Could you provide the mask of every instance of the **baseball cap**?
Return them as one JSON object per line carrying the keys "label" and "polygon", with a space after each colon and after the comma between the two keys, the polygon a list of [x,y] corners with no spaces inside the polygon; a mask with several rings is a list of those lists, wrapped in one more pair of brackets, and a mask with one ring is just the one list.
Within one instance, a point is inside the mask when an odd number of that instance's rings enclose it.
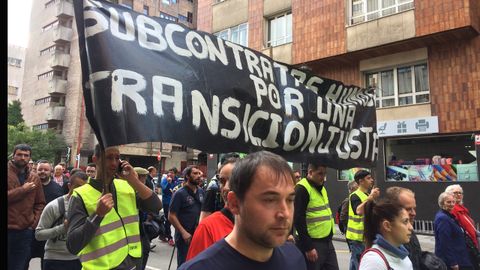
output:
{"label": "baseball cap", "polygon": [[149,171],[148,173],[148,170],[142,167],[134,167],[134,170],[138,173],[136,174],[143,175],[148,175]]}

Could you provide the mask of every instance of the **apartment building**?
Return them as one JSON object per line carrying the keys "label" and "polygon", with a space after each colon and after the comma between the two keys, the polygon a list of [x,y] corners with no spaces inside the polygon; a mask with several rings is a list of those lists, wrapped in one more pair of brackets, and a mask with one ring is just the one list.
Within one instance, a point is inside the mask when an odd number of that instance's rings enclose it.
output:
{"label": "apartment building", "polygon": [[26,48],[17,45],[9,44],[8,47],[8,79],[7,77],[8,83],[8,103],[10,103],[14,100],[19,100],[22,92],[25,58]]}
{"label": "apartment building", "polygon": [[[32,2],[32,9],[30,25],[30,39],[25,60],[25,71],[23,79],[23,89],[21,97],[22,105],[22,111],[26,124],[38,130],[49,129],[54,129],[65,138],[68,147],[62,154],[61,159],[71,166],[84,166],[90,161],[97,140],[86,118],[81,83],[81,71],[77,33],[72,0],[40,0]],[[140,144],[122,145],[120,151],[135,166],[147,166],[158,164],[158,159],[161,159],[162,169],[174,166],[180,168],[192,163],[198,163],[199,151],[170,143],[150,142]],[[147,15],[160,17],[179,22],[193,29],[196,27],[196,1],[190,0],[120,0],[116,3]]]}
{"label": "apartment building", "polygon": [[[377,128],[380,139],[378,161],[375,167],[370,168],[379,186],[384,189],[395,184],[412,189],[417,193],[418,218],[432,220],[437,207],[436,199],[447,185],[456,182],[463,186],[465,193],[465,205],[472,207],[480,203],[475,191],[480,189],[478,156],[480,143],[475,144],[475,136],[480,133],[480,2],[475,0],[458,1],[451,0],[285,0],[199,0],[197,28],[262,52],[275,60],[309,69],[317,75],[364,87],[371,86],[376,87]],[[347,183],[358,168],[344,171],[329,170],[328,184],[332,208],[336,207],[347,195]],[[480,213],[474,213],[476,221],[480,220]]]}

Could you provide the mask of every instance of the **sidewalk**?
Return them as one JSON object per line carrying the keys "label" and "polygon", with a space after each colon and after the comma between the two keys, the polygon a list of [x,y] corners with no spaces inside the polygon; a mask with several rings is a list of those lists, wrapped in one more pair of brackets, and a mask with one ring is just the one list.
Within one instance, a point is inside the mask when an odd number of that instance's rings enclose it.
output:
{"label": "sidewalk", "polygon": [[[435,239],[433,235],[425,235],[417,234],[417,237],[420,243],[422,250],[423,251],[427,251],[434,252],[435,244]],[[345,235],[342,235],[339,229],[338,230],[338,225],[336,225],[336,232],[332,239],[335,241],[339,241],[346,242]]]}

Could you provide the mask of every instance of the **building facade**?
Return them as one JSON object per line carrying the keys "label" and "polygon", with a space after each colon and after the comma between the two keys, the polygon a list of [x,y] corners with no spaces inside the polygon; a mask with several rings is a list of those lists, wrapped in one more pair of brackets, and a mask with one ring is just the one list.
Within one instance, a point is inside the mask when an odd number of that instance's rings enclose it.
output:
{"label": "building facade", "polygon": [[[72,166],[85,166],[91,159],[94,147],[98,141],[86,118],[81,84],[81,71],[77,33],[72,0],[41,0],[32,2],[32,9],[30,25],[30,36],[23,80],[23,90],[21,96],[23,116],[27,125],[39,130],[48,129],[54,129],[65,138],[68,147],[62,154],[61,160]],[[168,143],[151,142],[119,146],[121,153],[136,166],[148,166],[157,164],[161,165],[161,169],[175,166],[179,169],[187,164],[197,163],[199,151]],[[118,0],[118,4],[150,16],[154,16],[177,21],[191,28],[196,28],[196,1],[190,0]]]}
{"label": "building facade", "polygon": [[[437,1],[433,0],[344,0],[199,0],[197,29],[209,32],[249,47],[265,54],[278,61],[309,69],[317,75],[364,87],[371,86],[376,88],[377,125],[379,140],[378,163],[371,170],[382,190],[395,184],[415,190],[417,197],[417,214],[419,219],[432,220],[438,207],[437,198],[447,185],[456,182],[463,186],[465,193],[465,204],[471,209],[480,204],[476,191],[480,189],[478,160],[476,156],[479,151],[474,138],[480,131],[480,2],[475,0],[458,1],[454,0]],[[357,168],[345,171],[330,170],[327,185],[329,189],[331,205],[336,208],[347,195],[347,183]],[[473,211],[475,221],[480,221],[480,212]]]}
{"label": "building facade", "polygon": [[20,46],[9,44],[8,47],[8,103],[10,103],[14,100],[19,100],[21,95],[23,83],[23,79],[25,64],[25,58],[26,48]]}

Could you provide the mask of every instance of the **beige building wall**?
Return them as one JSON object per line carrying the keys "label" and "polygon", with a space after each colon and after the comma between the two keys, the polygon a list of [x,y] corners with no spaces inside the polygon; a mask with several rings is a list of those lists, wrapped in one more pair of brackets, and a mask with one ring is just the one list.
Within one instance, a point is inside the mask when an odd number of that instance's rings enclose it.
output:
{"label": "beige building wall", "polygon": [[21,95],[23,84],[23,78],[25,63],[25,58],[26,48],[17,45],[9,44],[8,47],[8,62],[7,66],[8,70],[8,77],[7,79],[8,85],[7,89],[8,93],[8,103],[10,103],[14,100],[19,100]]}
{"label": "beige building wall", "polygon": [[[64,137],[66,143],[71,149],[69,165],[76,165],[75,157],[79,153],[81,154],[80,165],[86,165],[93,152],[94,146],[98,142],[85,116],[85,105],[83,101],[83,93],[81,85],[81,71],[76,24],[73,14],[73,0],[37,0],[32,2],[32,10],[30,24],[30,35],[28,48],[25,58],[25,69],[23,77],[23,90],[20,97],[22,104],[22,112],[27,125],[38,129],[53,128]],[[120,3],[131,4],[134,10],[140,13],[144,11],[144,6],[148,6],[150,16],[159,16],[161,11],[177,17],[181,14],[187,17],[187,11],[193,14],[193,24],[185,23],[189,27],[196,25],[196,1],[177,1],[177,4],[166,5],[162,4],[162,0],[121,0]],[[152,153],[146,144],[139,144],[132,147],[127,147],[123,154],[152,156],[156,156],[156,152]],[[166,149],[164,147],[161,154],[166,157],[171,156],[171,147]],[[67,148],[60,158],[65,159]],[[58,25],[49,25],[59,20]],[[53,75],[47,72],[56,73]]]}

